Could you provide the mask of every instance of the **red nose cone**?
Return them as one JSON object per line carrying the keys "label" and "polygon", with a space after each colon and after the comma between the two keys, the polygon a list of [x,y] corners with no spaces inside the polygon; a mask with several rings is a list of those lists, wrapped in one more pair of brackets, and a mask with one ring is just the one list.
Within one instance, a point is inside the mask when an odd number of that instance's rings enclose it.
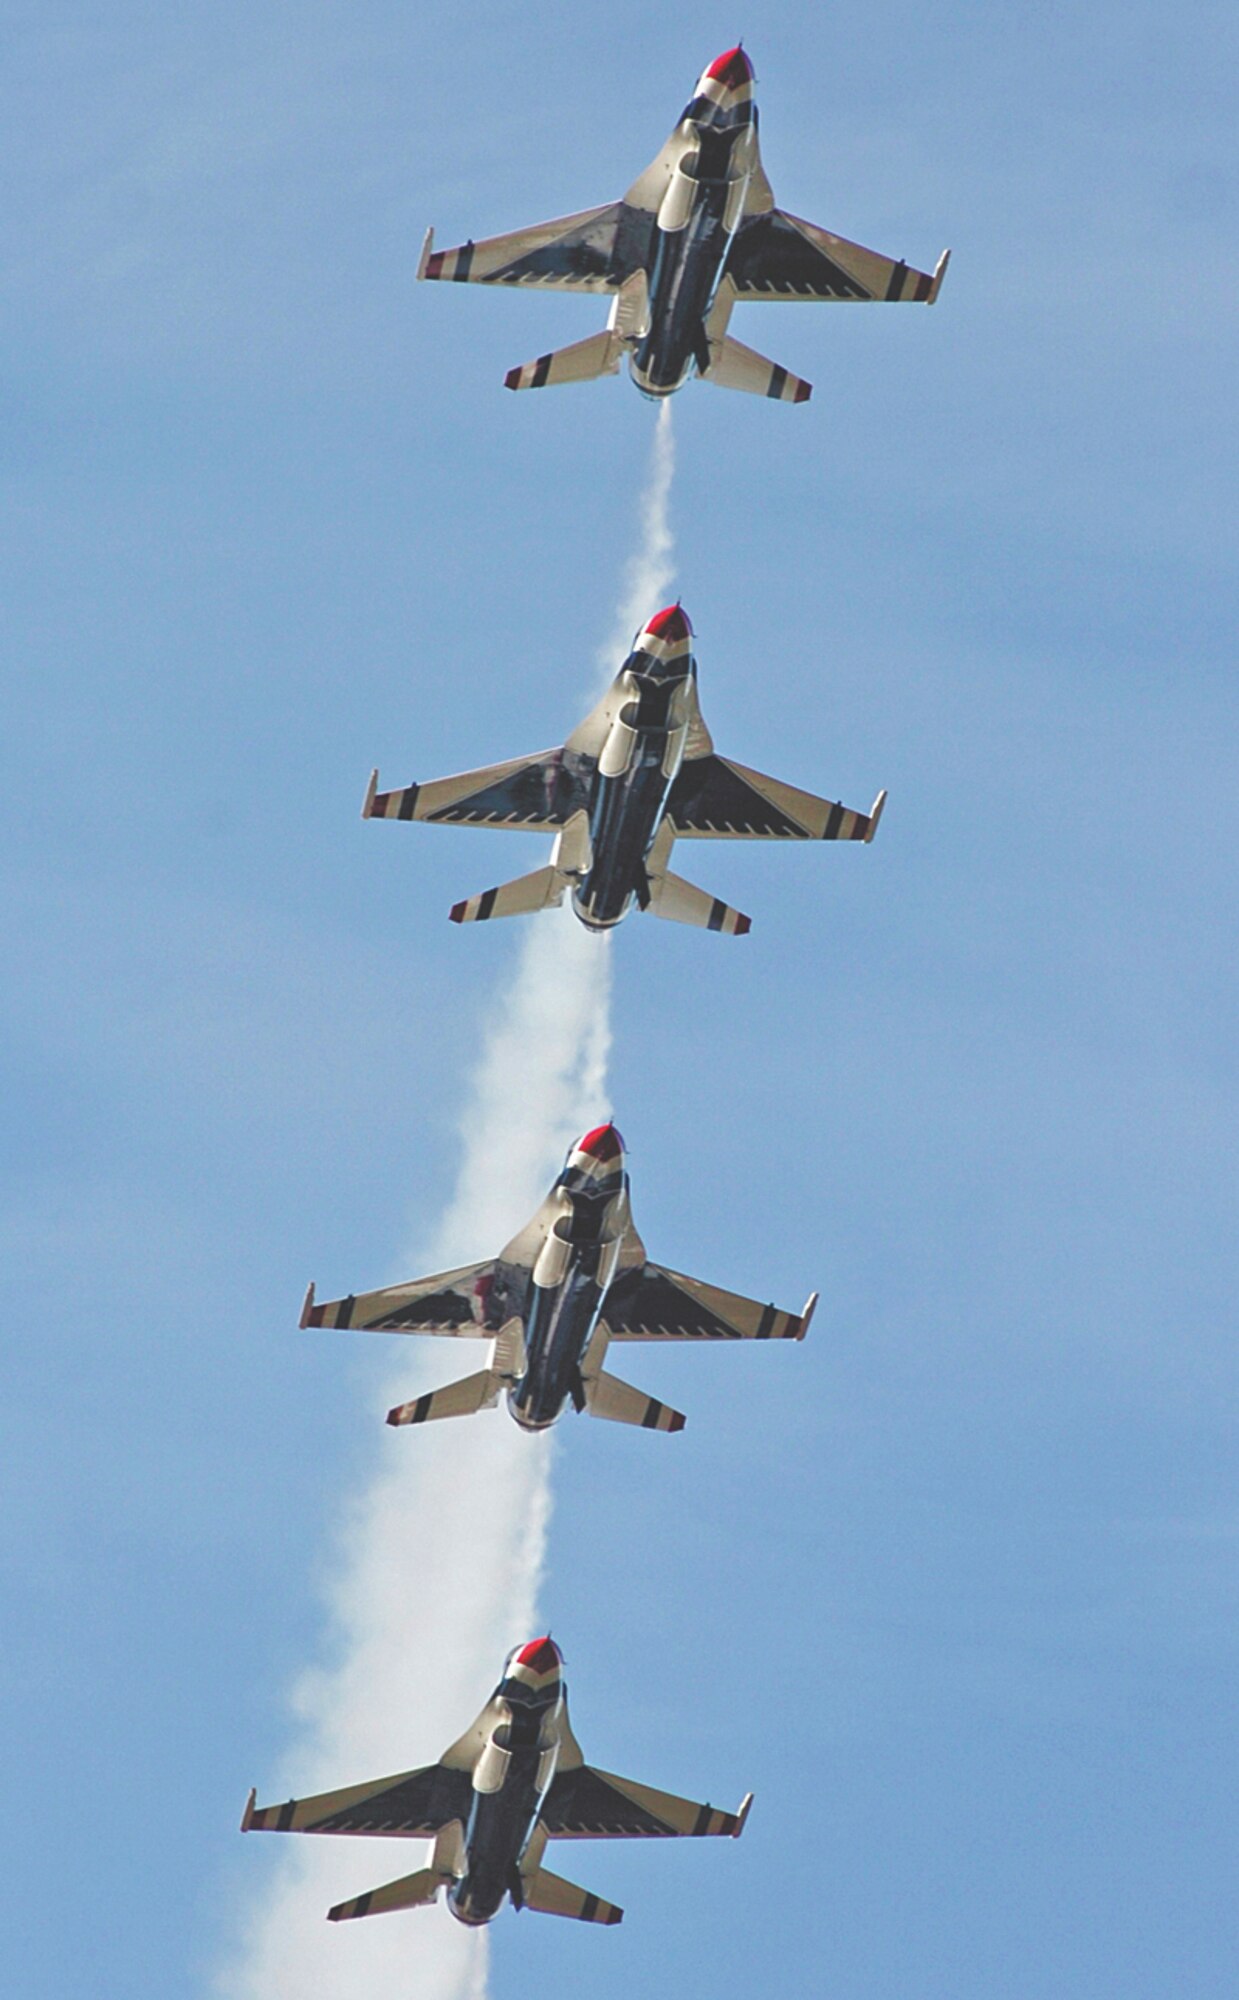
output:
{"label": "red nose cone", "polygon": [[687,615],[677,603],[660,611],[649,620],[645,629],[651,635],[666,642],[678,642],[692,637],[692,627]]}
{"label": "red nose cone", "polygon": [[529,1642],[518,1651],[514,1664],[521,1665],[538,1674],[545,1674],[562,1666],[562,1656],[558,1648],[548,1635]]}
{"label": "red nose cone", "polygon": [[709,66],[706,75],[729,88],[736,89],[752,81],[754,72],[751,62],[741,47],[737,46],[721,55]]}
{"label": "red nose cone", "polygon": [[612,1122],[593,1129],[582,1137],[575,1150],[580,1153],[588,1154],[595,1159],[604,1162],[618,1158],[623,1153],[623,1140]]}

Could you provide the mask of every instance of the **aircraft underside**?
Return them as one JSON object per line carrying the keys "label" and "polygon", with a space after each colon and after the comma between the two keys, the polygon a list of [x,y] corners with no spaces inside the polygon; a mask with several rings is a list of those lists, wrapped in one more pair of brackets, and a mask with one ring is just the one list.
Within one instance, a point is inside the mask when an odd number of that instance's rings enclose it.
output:
{"label": "aircraft underside", "polygon": [[626,914],[634,897],[643,902],[646,891],[646,863],[678,765],[678,758],[667,775],[667,728],[645,729],[635,741],[628,768],[615,778],[599,776],[591,817],[592,866],[572,899],[577,915],[588,928],[600,930],[612,927]]}
{"label": "aircraft underside", "polygon": [[558,1418],[566,1402],[582,1400],[580,1365],[595,1329],[604,1294],[591,1271],[580,1269],[570,1273],[554,1291],[542,1291],[535,1285],[531,1287],[531,1303],[526,1333],[528,1360],[523,1378],[508,1394],[510,1412],[523,1429],[544,1429]]}
{"label": "aircraft underside", "polygon": [[705,325],[725,267],[730,238],[721,219],[727,184],[717,183],[703,190],[703,197],[683,231],[668,232],[656,227],[650,279],[649,328],[630,356],[631,379],[648,395],[667,396],[682,386],[695,364],[704,375],[710,359]]}
{"label": "aircraft underside", "polygon": [[519,1863],[537,1819],[540,1800],[536,1779],[540,1754],[537,1748],[515,1748],[500,1790],[488,1795],[476,1793],[466,1836],[467,1871],[450,1889],[446,1900],[456,1919],[471,1928],[485,1925],[497,1914],[507,1894],[520,1895]]}

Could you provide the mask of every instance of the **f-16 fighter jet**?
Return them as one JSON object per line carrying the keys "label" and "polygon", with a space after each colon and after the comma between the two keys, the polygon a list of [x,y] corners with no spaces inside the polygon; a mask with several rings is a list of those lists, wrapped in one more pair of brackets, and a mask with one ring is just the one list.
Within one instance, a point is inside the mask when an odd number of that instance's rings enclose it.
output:
{"label": "f-16 fighter jet", "polygon": [[636,637],[633,650],[604,698],[561,747],[402,790],[379,792],[372,772],[362,817],[555,833],[550,864],[455,905],[449,914],[456,923],[481,921],[558,906],[569,889],[576,916],[592,931],[608,930],[620,921],[634,902],[662,918],[739,936],[750,931],[750,919],[668,869],[676,838],[872,841],[887,795],[880,791],[868,815],[818,797],[716,756],[698,704],[691,624],[678,604],[658,612]]}
{"label": "f-16 fighter jet", "polygon": [[734,1815],[588,1767],[570,1725],[560,1650],[549,1637],[535,1639],[510,1654],[495,1692],[471,1727],[434,1765],[277,1806],[259,1807],[251,1790],[241,1829],[433,1838],[431,1865],[331,1908],[327,1916],[335,1921],[434,1903],[444,1887],[451,1914],[473,1928],[490,1922],[508,1896],[514,1906],[606,1925],[621,1922],[623,1910],[555,1875],[541,1865],[548,1839],[741,1835],[751,1803],[751,1793]]}
{"label": "f-16 fighter jet", "polygon": [[564,1169],[532,1219],[494,1259],[379,1290],[317,1305],[311,1283],[303,1307],[300,1325],[489,1339],[492,1349],[486,1369],[390,1410],[389,1425],[416,1424],[494,1407],[503,1389],[513,1418],[528,1431],[545,1430],[568,1402],[594,1416],[661,1431],[682,1430],[685,1416],[603,1370],[610,1340],[673,1341],[804,1338],[818,1298],[814,1292],[798,1316],[716,1288],[651,1262],[632,1222],[623,1141],[612,1123],[586,1133],[570,1149]]}
{"label": "f-16 fighter jet", "polygon": [[811,385],[727,335],[727,327],[736,301],[935,301],[949,260],[944,251],[932,276],[862,247],[778,209],[760,158],[752,63],[738,46],[708,65],[667,144],[621,200],[515,232],[436,253],[428,230],[418,266],[418,278],[596,293],[614,299],[606,330],[508,372],[505,385],[513,391],[615,374],[626,352],[632,379],[645,395],[660,399],[681,387],[694,368],[709,383],[788,401],[807,401]]}

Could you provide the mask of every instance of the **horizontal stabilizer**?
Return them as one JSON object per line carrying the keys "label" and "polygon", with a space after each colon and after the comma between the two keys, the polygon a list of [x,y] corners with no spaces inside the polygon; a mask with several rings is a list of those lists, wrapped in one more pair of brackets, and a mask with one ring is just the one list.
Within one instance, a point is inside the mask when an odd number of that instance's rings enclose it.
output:
{"label": "horizontal stabilizer", "polygon": [[583,1383],[587,1411],[592,1416],[665,1432],[678,1432],[684,1428],[686,1420],[684,1415],[604,1371],[599,1371],[596,1375],[586,1378]]}
{"label": "horizontal stabilizer", "polygon": [[397,1426],[418,1424],[435,1419],[474,1414],[483,1409],[495,1407],[502,1379],[487,1368],[389,1410],[386,1421],[390,1425]]}
{"label": "horizontal stabilizer", "polygon": [[332,1907],[328,1913],[329,1920],[335,1922],[402,1909],[425,1906],[434,1902],[445,1878],[433,1868],[425,1868]]}
{"label": "horizontal stabilizer", "polygon": [[452,906],[450,920],[456,923],[479,922],[501,917],[538,911],[561,903],[566,885],[564,877],[554,868],[547,865],[528,874],[469,898]]}
{"label": "horizontal stabilizer", "polygon": [[709,342],[710,363],[704,379],[716,385],[779,400],[799,403],[807,401],[811,394],[811,385],[777,364],[729,336]]}
{"label": "horizontal stabilizer", "polygon": [[746,935],[751,927],[751,919],[716,897],[671,872],[650,880],[649,911],[658,917],[731,935]]}
{"label": "horizontal stabilizer", "polygon": [[588,1892],[541,1867],[523,1883],[523,1903],[529,1909],[604,1925],[617,1925],[624,1915],[622,1909]]}
{"label": "horizontal stabilizer", "polygon": [[564,348],[544,354],[534,361],[508,370],[504,386],[511,390],[533,389],[596,379],[604,375],[618,373],[623,341],[619,333],[608,329]]}

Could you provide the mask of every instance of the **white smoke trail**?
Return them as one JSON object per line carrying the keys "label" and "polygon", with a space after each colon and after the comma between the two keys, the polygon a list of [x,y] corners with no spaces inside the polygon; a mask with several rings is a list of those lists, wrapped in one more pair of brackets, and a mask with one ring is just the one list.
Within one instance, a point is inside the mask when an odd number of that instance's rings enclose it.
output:
{"label": "white smoke trail", "polygon": [[662,599],[671,586],[675,572],[673,538],[670,525],[669,505],[675,458],[670,402],[664,399],[659,408],[652,449],[650,471],[640,505],[641,537],[637,552],[625,567],[624,583],[611,640],[599,653],[599,669],[609,682],[629,650],[633,636],[648,617],[662,607]]}
{"label": "white smoke trail", "polygon": [[[347,1784],[430,1761],[464,1728],[492,1686],[508,1646],[532,1635],[550,1508],[550,1440],[526,1435],[501,1411],[409,1432],[375,1426],[376,1478],[346,1509],[328,1592],[330,1662],[305,1674],[293,1698],[299,1738],[263,1790],[265,1800]],[[536,1207],[574,1134],[608,1115],[610,941],[590,936],[566,909],[529,920],[511,988],[489,1027],[462,1120],[463,1154],[455,1192],[432,1240],[411,1267],[428,1271],[492,1254]],[[407,1993],[414,1974],[418,2000],[485,2000],[488,1964],[487,1933],[465,1931],[440,1909],[331,1927],[322,1920],[329,1905],[421,1865],[421,1845],[289,1838],[260,1907],[255,1906],[216,1991],[232,2000],[365,2000],[380,1992]],[[659,416],[641,515],[641,547],[627,569],[607,671],[611,675],[672,578],[668,501],[674,462],[669,410]],[[414,1395],[479,1365],[471,1346],[401,1341],[390,1381],[366,1397],[370,1410]]]}

